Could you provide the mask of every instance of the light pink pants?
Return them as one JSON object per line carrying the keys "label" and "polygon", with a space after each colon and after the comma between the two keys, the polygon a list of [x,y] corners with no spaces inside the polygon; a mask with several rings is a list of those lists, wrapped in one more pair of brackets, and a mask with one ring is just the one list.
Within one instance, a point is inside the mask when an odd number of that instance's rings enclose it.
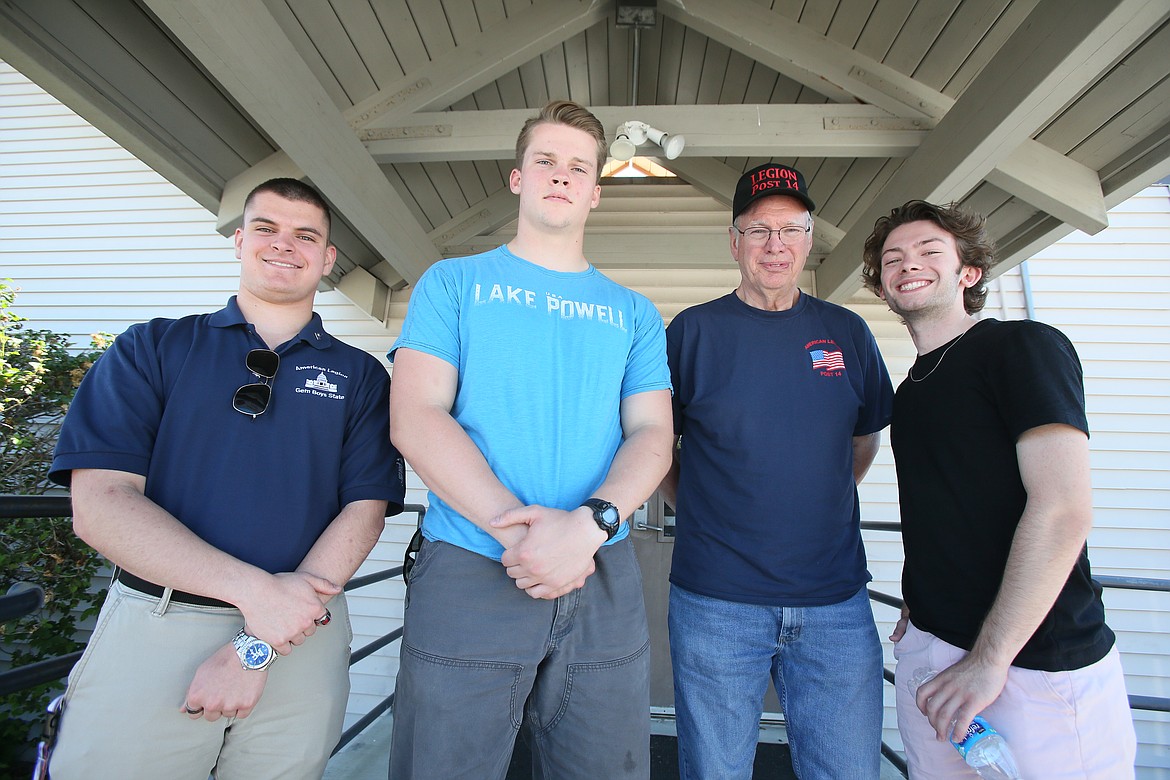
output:
{"label": "light pink pants", "polygon": [[[1122,780],[1133,777],[1136,741],[1118,650],[1115,646],[1103,659],[1087,667],[1067,672],[1049,672],[1011,667],[1003,693],[981,714],[1004,738],[1015,757],[1022,777],[1028,780]],[[951,743],[938,740],[926,717],[919,711],[908,685],[916,670],[924,667],[938,671],[953,665],[968,653],[910,625],[894,649],[898,724],[912,780],[961,779],[978,780],[978,775],[966,765]]]}

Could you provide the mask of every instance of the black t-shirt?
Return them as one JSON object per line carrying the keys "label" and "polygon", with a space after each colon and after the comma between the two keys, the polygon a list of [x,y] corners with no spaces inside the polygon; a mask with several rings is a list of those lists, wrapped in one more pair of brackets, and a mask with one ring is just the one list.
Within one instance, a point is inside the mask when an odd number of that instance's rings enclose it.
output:
{"label": "black t-shirt", "polygon": [[[905,554],[902,590],[915,625],[956,646],[970,650],[1001,584],[1012,540],[1027,499],[1015,450],[1018,437],[1032,428],[1053,423],[1068,424],[1088,433],[1080,362],[1070,341],[1055,328],[1033,321],[1004,321],[982,320],[960,338],[918,358],[911,372],[917,381],[907,378],[896,391],[891,436],[897,467]],[[1081,553],[1054,606],[1014,661],[1015,666],[1052,671],[1076,669],[1098,661],[1111,649],[1115,636],[1105,624],[1099,584],[1092,580],[1086,548]]]}

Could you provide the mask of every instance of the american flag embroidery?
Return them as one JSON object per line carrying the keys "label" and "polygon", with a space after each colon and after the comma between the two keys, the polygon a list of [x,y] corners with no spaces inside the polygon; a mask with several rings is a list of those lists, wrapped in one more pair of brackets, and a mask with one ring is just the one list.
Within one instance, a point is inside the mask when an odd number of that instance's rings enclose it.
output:
{"label": "american flag embroidery", "polygon": [[845,366],[842,352],[838,350],[834,351],[826,350],[810,350],[809,354],[812,361],[812,365],[813,369],[831,370],[844,370]]}

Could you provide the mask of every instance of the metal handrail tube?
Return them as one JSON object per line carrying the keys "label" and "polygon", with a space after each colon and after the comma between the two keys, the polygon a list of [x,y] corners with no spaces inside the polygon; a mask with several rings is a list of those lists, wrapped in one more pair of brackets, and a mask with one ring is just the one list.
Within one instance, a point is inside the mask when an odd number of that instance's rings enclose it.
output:
{"label": "metal handrail tube", "polygon": [[349,666],[352,666],[378,650],[388,645],[402,636],[404,628],[400,627],[369,643],[351,654]]}
{"label": "metal handrail tube", "polygon": [[402,574],[403,566],[398,566],[353,578],[345,584],[343,590],[347,593],[356,589],[379,582],[392,579]]}
{"label": "metal handrail tube", "polygon": [[82,650],[76,652],[39,661],[0,673],[0,697],[44,683],[53,682],[67,675],[82,655]]}
{"label": "metal handrail tube", "polygon": [[1170,698],[1152,696],[1131,694],[1128,698],[1131,709],[1139,709],[1160,712],[1170,712]]}
{"label": "metal handrail tube", "polygon": [[861,521],[860,526],[863,530],[873,530],[901,532],[901,523],[896,521]]}
{"label": "metal handrail tube", "polygon": [[908,765],[906,760],[896,751],[883,741],[880,748],[882,754],[895,768],[903,777],[908,777]]}
{"label": "metal handrail tube", "polygon": [[0,519],[68,517],[72,517],[72,509],[71,498],[67,495],[54,496],[50,495],[25,495],[3,494],[0,498]]}
{"label": "metal handrail tube", "polygon": [[1104,575],[1094,575],[1093,579],[1103,586],[1117,589],[1144,590],[1158,592],[1170,592],[1170,579]]}
{"label": "metal handrail tube", "polygon": [[893,607],[900,610],[903,606],[904,602],[901,598],[870,588],[868,592],[871,600]]}
{"label": "metal handrail tube", "polygon": [[16,583],[9,589],[8,593],[0,597],[0,623],[26,616],[39,609],[44,604],[44,592],[41,587],[28,583]]}
{"label": "metal handrail tube", "polygon": [[348,729],[344,731],[335,747],[331,752],[330,757],[334,756],[383,714],[393,706],[395,696],[393,692],[376,705],[364,716],[357,721]]}

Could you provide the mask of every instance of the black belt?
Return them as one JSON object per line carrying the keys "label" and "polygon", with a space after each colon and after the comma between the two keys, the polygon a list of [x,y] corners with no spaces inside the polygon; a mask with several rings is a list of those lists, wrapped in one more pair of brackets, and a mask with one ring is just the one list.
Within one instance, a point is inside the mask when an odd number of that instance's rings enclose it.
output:
{"label": "black belt", "polygon": [[[123,569],[119,569],[115,578],[123,584],[132,589],[151,596],[161,598],[164,592],[164,587],[141,578]],[[235,608],[235,605],[213,598],[201,595],[189,593],[173,589],[170,601],[192,605],[231,608]]]}

